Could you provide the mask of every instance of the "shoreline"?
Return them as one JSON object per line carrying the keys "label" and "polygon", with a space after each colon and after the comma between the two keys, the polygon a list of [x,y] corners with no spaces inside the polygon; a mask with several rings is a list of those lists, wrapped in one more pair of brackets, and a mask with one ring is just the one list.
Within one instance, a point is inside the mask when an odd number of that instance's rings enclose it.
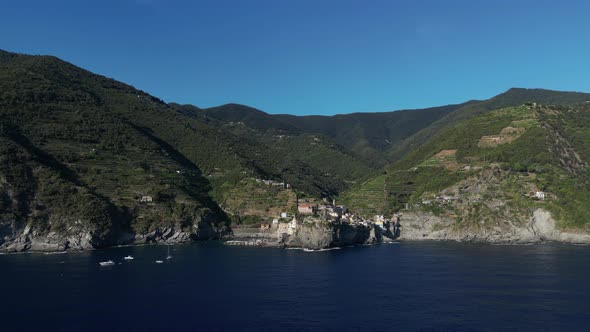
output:
{"label": "shoreline", "polygon": [[263,230],[252,227],[239,227],[226,229],[223,234],[219,232],[212,233],[202,237],[194,236],[169,228],[163,234],[187,236],[164,236],[148,238],[143,235],[138,242],[125,238],[128,242],[111,245],[107,242],[95,246],[89,243],[85,246],[70,247],[65,249],[45,243],[46,238],[33,239],[28,246],[16,247],[15,242],[3,245],[0,254],[27,253],[59,254],[77,252],[81,252],[120,247],[188,244],[207,241],[214,241],[223,245],[246,247],[299,248],[310,250],[321,250],[341,247],[387,243],[399,243],[407,241],[449,241],[457,243],[470,243],[491,245],[518,246],[548,243],[558,243],[576,245],[590,245],[590,235],[585,233],[573,233],[560,230],[549,212],[539,208],[532,213],[530,221],[515,221],[503,227],[474,228],[468,227],[456,229],[454,220],[441,218],[427,213],[405,213],[397,229],[388,225],[384,228],[373,225],[367,225],[300,223],[286,231],[279,227]]}
{"label": "shoreline", "polygon": [[330,247],[320,249],[316,249],[301,247],[292,247],[281,245],[250,245],[228,244],[226,243],[236,240],[224,240],[220,239],[208,240],[203,240],[175,243],[150,243],[128,244],[89,249],[77,250],[55,251],[24,251],[10,252],[2,251],[0,255],[13,255],[24,254],[47,255],[59,255],[91,252],[112,249],[131,247],[174,246],[195,244],[209,242],[215,242],[221,245],[237,247],[272,248],[287,250],[297,250],[307,252],[321,252],[330,251],[361,246],[365,246],[386,245],[408,243],[428,243],[428,242],[460,244],[476,244],[490,246],[530,246],[550,244],[558,244],[576,246],[590,246],[590,242],[576,242],[549,240],[543,240],[531,242],[513,242],[509,241],[503,242],[496,242],[469,240],[445,239],[432,239],[398,239],[391,241]]}

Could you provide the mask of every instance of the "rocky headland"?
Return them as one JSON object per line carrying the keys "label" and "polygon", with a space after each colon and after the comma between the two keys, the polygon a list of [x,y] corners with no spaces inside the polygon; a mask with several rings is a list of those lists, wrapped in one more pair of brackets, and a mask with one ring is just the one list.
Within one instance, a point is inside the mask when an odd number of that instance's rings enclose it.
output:
{"label": "rocky headland", "polygon": [[544,242],[548,241],[581,244],[590,244],[590,235],[585,233],[561,230],[556,225],[556,221],[548,211],[541,209],[531,211],[530,219],[526,221],[502,222],[493,226],[483,225],[462,225],[453,218],[437,216],[429,212],[410,211],[400,215],[399,224],[387,223],[382,227],[374,224],[367,224],[330,223],[307,218],[290,231],[276,226],[263,230],[256,228],[239,228],[233,230],[233,234],[226,243],[230,245],[257,246],[295,248],[302,248],[315,250],[354,245],[375,244],[396,241],[444,241],[473,242],[495,244],[523,244]]}
{"label": "rocky headland", "polygon": [[383,227],[372,224],[353,224],[341,222],[331,222],[311,217],[306,217],[300,222],[293,221],[287,224],[277,224],[263,230],[255,228],[234,228],[231,240],[225,243],[232,245],[259,246],[294,248],[302,248],[316,250],[353,245],[370,244],[394,241],[399,235],[399,229],[392,224],[387,224]]}
{"label": "rocky headland", "polygon": [[237,227],[232,229],[226,226],[220,227],[206,219],[201,220],[190,229],[176,225],[163,226],[149,232],[136,234],[128,231],[119,230],[104,234],[92,229],[72,229],[65,235],[57,232],[43,233],[30,227],[26,227],[0,246],[0,252],[54,252],[90,250],[119,245],[168,244],[188,243],[192,241],[209,240],[223,240],[229,245],[292,248],[301,248],[316,250],[354,245],[375,244],[396,241],[450,241],[498,244],[514,244],[537,243],[548,241],[568,243],[590,244],[590,234],[560,230],[550,212],[542,209],[533,210],[528,221],[500,222],[493,226],[481,225],[462,226],[455,219],[421,211],[409,211],[400,215],[399,223],[386,223],[382,226],[373,224],[353,224],[341,222],[329,222],[311,217],[304,218],[299,222],[292,222],[280,225],[273,225],[264,230],[259,227]]}
{"label": "rocky headland", "polygon": [[5,234],[3,241],[0,245],[0,252],[53,252],[90,250],[122,245],[167,244],[176,244],[202,240],[214,240],[223,238],[231,234],[231,229],[224,225],[218,225],[206,217],[197,221],[190,227],[177,224],[169,224],[144,232],[136,232],[119,228],[115,228],[107,232],[102,232],[98,229],[85,227],[72,228],[65,232],[47,232],[27,226],[21,229],[12,229],[10,234]]}

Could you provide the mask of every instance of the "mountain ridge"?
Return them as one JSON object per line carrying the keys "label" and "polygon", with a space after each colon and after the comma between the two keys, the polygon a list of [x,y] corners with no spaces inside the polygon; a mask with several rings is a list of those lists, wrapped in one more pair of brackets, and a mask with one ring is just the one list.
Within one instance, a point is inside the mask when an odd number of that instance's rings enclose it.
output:
{"label": "mountain ridge", "polygon": [[[570,104],[581,103],[590,99],[590,94],[578,92],[565,92],[543,89],[511,88],[498,95],[484,100],[470,100],[462,103],[419,109],[364,113],[360,112],[334,115],[310,115],[270,114],[260,110],[239,104],[228,104],[206,109],[206,114],[221,122],[241,122],[256,129],[261,129],[266,130],[270,128],[294,133],[321,134],[332,139],[338,144],[349,150],[373,166],[378,168],[401,158],[414,146],[422,142],[449,124],[484,112],[503,107],[520,105],[529,102]],[[264,116],[263,122],[254,122]]]}
{"label": "mountain ridge", "polygon": [[[445,233],[436,236],[458,236],[468,229],[469,236],[485,237],[476,227],[485,228],[488,236],[502,238],[501,234],[492,235],[491,227],[503,227],[500,220],[511,226],[505,229],[513,233],[511,239],[517,238],[530,216],[527,211],[538,210],[549,211],[554,219],[556,229],[579,231],[589,230],[587,217],[590,204],[590,171],[587,164],[590,159],[590,137],[588,133],[588,121],[590,114],[590,102],[566,106],[549,106],[532,103],[485,112],[461,121],[441,131],[398,161],[390,165],[384,173],[356,186],[344,194],[342,199],[352,208],[368,214],[391,213],[396,211],[426,219],[429,213],[440,220],[444,219],[444,226],[428,226],[448,229]],[[431,228],[427,233],[437,231]]]}
{"label": "mountain ridge", "polygon": [[[578,103],[589,95],[544,90],[524,91],[512,88],[508,94],[488,99],[426,109],[327,116],[304,116],[272,115],[240,104],[228,104],[213,108],[202,109],[196,106],[169,103],[127,84],[96,74],[55,57],[22,55],[1,51],[0,56],[0,166],[0,247],[4,250],[47,250],[86,249],[117,244],[186,241],[193,239],[217,238],[229,233],[231,224],[256,223],[271,218],[280,211],[296,212],[297,198],[320,199],[343,198],[367,181],[373,183],[373,192],[383,189],[389,170],[411,153],[416,156],[431,138],[463,122],[486,114],[499,105],[518,106],[536,96],[542,101],[554,101],[566,105]],[[399,207],[394,198],[388,196],[387,206]],[[566,146],[559,153],[569,153]]]}

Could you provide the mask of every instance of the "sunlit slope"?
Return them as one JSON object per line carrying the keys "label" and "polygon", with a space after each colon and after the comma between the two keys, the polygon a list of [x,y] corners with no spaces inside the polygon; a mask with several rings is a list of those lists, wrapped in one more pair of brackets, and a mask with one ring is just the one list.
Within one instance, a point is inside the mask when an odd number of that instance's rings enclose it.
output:
{"label": "sunlit slope", "polygon": [[[433,210],[459,218],[475,220],[480,219],[486,210],[495,211],[487,208],[485,202],[497,201],[506,206],[506,210],[525,214],[528,208],[543,207],[555,213],[563,226],[584,227],[589,221],[587,216],[590,211],[590,180],[587,161],[590,157],[590,106],[586,103],[575,106],[545,106],[532,104],[495,110],[464,121],[444,131],[417,148],[401,160],[387,168],[386,175],[381,175],[357,187],[343,195],[343,200],[349,202],[352,208],[361,209],[369,214],[399,211],[406,207]],[[375,182],[383,183],[382,195],[366,196],[365,192],[376,192]],[[536,192],[545,192],[546,200],[534,198]],[[376,204],[380,198],[386,202],[382,207]],[[453,203],[441,204],[445,199]],[[489,211],[489,218],[493,220],[493,213]],[[371,205],[376,208],[367,210]],[[477,207],[478,212],[471,211]]]}

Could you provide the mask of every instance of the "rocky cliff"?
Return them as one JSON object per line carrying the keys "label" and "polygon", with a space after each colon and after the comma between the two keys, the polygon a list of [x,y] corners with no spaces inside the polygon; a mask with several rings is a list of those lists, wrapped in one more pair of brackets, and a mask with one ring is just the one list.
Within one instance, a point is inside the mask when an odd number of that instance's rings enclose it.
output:
{"label": "rocky cliff", "polygon": [[311,249],[320,249],[350,245],[370,243],[375,243],[379,241],[372,226],[325,223],[302,223],[297,229],[295,233],[288,238],[284,245],[291,247],[301,247]]}
{"label": "rocky cliff", "polygon": [[590,243],[590,235],[581,231],[571,232],[556,228],[556,222],[551,213],[543,209],[532,210],[528,220],[501,220],[493,224],[482,224],[468,225],[462,224],[453,218],[435,215],[429,212],[408,212],[401,215],[400,240],[445,240],[511,244],[528,243],[533,243],[545,241],[554,241],[572,243]]}
{"label": "rocky cliff", "polygon": [[392,241],[399,236],[399,230],[395,231],[393,225],[388,224],[383,228],[375,225],[353,224],[337,222],[329,222],[318,218],[308,217],[294,225],[292,223],[286,224],[273,225],[270,229],[263,231],[257,228],[237,228],[233,230],[232,240],[225,243],[232,245],[260,246],[273,247],[303,248],[307,249],[316,250],[353,245],[366,244],[371,244]]}
{"label": "rocky cliff", "polygon": [[124,229],[120,227],[115,227],[104,230],[92,226],[96,225],[83,220],[77,221],[66,229],[58,231],[45,229],[31,223],[21,227],[16,223],[2,225],[2,237],[0,241],[0,251],[10,252],[37,251],[47,252],[73,250],[88,250],[118,245],[141,244],[151,244],[164,243],[168,244],[188,242],[198,240],[218,239],[231,233],[231,228],[216,223],[214,214],[209,212],[195,218],[188,226],[175,223],[164,223],[160,226],[141,232],[137,232],[132,229]]}

